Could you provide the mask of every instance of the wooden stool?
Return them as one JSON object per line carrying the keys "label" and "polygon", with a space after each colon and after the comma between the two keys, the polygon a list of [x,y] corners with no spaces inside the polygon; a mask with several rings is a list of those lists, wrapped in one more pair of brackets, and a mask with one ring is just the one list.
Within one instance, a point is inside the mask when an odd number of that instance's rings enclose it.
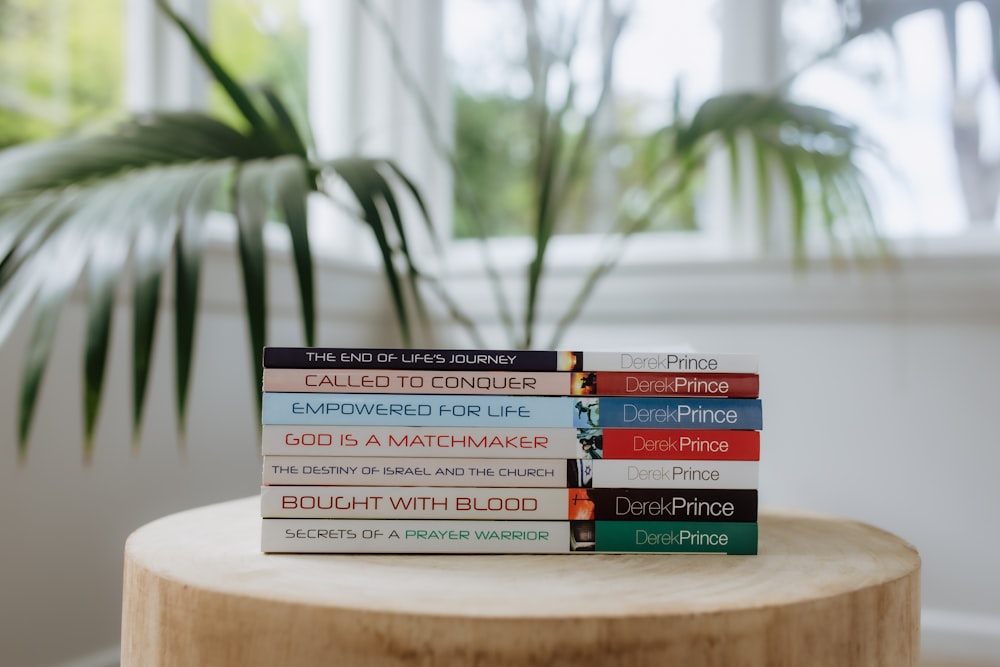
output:
{"label": "wooden stool", "polygon": [[792,667],[913,666],[919,658],[919,556],[909,544],[886,532],[861,523],[820,516],[761,512],[759,556],[639,554],[493,555],[276,555],[260,553],[260,499],[253,497],[183,512],[153,522],[132,533],[125,547],[122,667],[355,665],[488,666],[500,665]]}

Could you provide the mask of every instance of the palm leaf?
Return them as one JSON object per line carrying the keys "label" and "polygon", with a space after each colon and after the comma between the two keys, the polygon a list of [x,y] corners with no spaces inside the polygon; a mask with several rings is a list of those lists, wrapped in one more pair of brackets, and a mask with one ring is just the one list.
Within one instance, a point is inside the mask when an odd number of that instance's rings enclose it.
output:
{"label": "palm leaf", "polygon": [[273,181],[277,200],[285,223],[289,230],[299,289],[305,344],[309,346],[315,345],[316,313],[312,258],[308,233],[308,211],[307,200],[310,190],[310,185],[306,172],[307,165],[297,158],[283,158],[275,162]]}
{"label": "palm leaf", "polygon": [[[76,205],[62,208],[57,225],[44,249],[30,258],[19,268],[18,275],[41,276],[39,280],[21,292],[33,295],[37,300],[33,328],[23,370],[19,417],[19,452],[22,459],[26,454],[26,445],[42,379],[51,351],[61,310],[86,263],[87,255],[93,247],[97,221],[94,211],[102,210],[114,201],[114,193],[106,189],[99,189],[92,192]],[[89,457],[90,449],[85,447],[85,458]]]}
{"label": "palm leaf", "polygon": [[[327,166],[341,178],[351,191],[362,212],[362,217],[372,230],[379,249],[389,286],[393,304],[401,330],[404,345],[409,345],[412,340],[412,330],[409,319],[409,309],[401,278],[396,269],[396,252],[390,240],[389,231],[392,227],[388,224],[383,213],[387,204],[384,197],[385,190],[381,185],[384,181],[377,171],[378,160],[359,158],[342,158],[326,162]],[[398,211],[393,205],[390,215],[394,218]],[[402,233],[403,228],[400,224],[396,229]]]}
{"label": "palm leaf", "polygon": [[23,248],[29,235],[38,235],[40,230],[47,228],[52,221],[46,222],[56,208],[60,207],[60,202],[52,197],[28,197],[25,205],[17,207],[11,199],[1,200],[4,205],[0,210],[0,282],[0,288],[2,288],[5,278],[13,272],[19,259],[12,254],[15,247]]}
{"label": "palm leaf", "polygon": [[[773,167],[771,163],[771,154],[767,147],[765,138],[755,134],[751,134],[748,139],[752,146],[754,165],[754,173],[758,175],[757,182],[757,216],[759,232],[765,238],[769,237],[771,232],[770,219],[770,213],[772,209],[772,189],[770,185],[770,179],[765,176]],[[734,147],[730,154],[730,164],[735,177],[732,182],[737,186],[734,191],[739,192],[739,167],[738,163],[740,158],[738,150]]]}
{"label": "palm leaf", "polygon": [[[390,221],[398,242],[398,252],[406,266],[408,280],[404,283],[410,288],[409,295],[413,308],[426,325],[426,314],[418,290],[419,270],[414,260],[414,256],[407,238],[407,231],[405,227],[401,211],[392,187],[381,171],[385,163],[380,160],[371,164],[372,168],[366,177],[370,185],[370,192],[374,199],[382,203],[382,208],[388,212]],[[426,209],[422,210],[426,217]],[[429,217],[424,219],[429,223]]]}
{"label": "palm leaf", "polygon": [[[677,198],[689,196],[698,174],[702,172],[711,153],[720,148],[728,152],[735,198],[745,186],[740,169],[746,150],[756,168],[753,176],[762,235],[771,233],[768,220],[776,205],[771,194],[777,177],[783,185],[791,203],[796,261],[804,259],[804,240],[807,217],[812,205],[821,205],[832,197],[839,198],[841,211],[851,211],[844,219],[861,227],[881,248],[863,175],[856,163],[857,152],[864,148],[857,129],[840,121],[826,110],[796,104],[767,94],[732,94],[712,98],[703,103],[689,123],[676,114],[674,123],[654,132],[645,151],[646,158],[655,164],[648,170],[658,182],[652,184],[653,195],[646,211],[641,215],[619,217],[601,256],[594,264],[557,323],[550,346],[556,346],[560,337],[576,317],[600,280],[616,265],[622,254],[624,239],[647,227],[657,208],[669,209]],[[835,242],[835,216],[824,220],[824,227]],[[807,180],[815,185],[814,197],[807,196]],[[822,144],[835,149],[825,152],[819,149]],[[820,136],[830,140],[825,142],[813,141]],[[680,108],[675,97],[674,109]]]}
{"label": "palm leaf", "polygon": [[266,102],[275,120],[274,129],[284,153],[288,152],[306,159],[308,152],[306,144],[290,112],[273,88],[269,86],[263,86],[260,91]]}
{"label": "palm leaf", "polygon": [[[90,301],[85,358],[85,432],[88,455],[102,392],[114,288],[124,269],[124,259],[143,218],[163,232],[158,252],[161,259],[170,234],[162,225],[175,218],[178,190],[167,183],[196,181],[204,175],[205,165],[258,155],[260,150],[251,139],[214,119],[196,114],[163,114],[125,123],[114,134],[76,137],[0,152],[0,194],[4,203],[0,215],[0,291],[0,334],[5,335],[35,294],[39,295],[38,315],[24,376],[20,416],[19,447],[25,447],[42,373],[51,345],[51,329],[68,290],[64,283],[44,276],[46,267],[78,266],[90,260]],[[157,298],[159,263],[138,262],[149,272],[138,276],[133,414],[139,414],[143,402]],[[62,238],[96,233],[104,228],[104,241],[98,244],[77,243],[68,247]],[[137,249],[141,261],[150,258],[142,244]],[[191,169],[193,173],[167,177],[174,170]],[[73,272],[59,270],[65,280],[76,280]]]}
{"label": "palm leaf", "polygon": [[163,187],[150,190],[150,198],[135,238],[133,253],[134,275],[133,301],[132,420],[133,444],[137,446],[149,376],[151,371],[154,339],[159,310],[163,274],[169,264],[170,256],[185,220],[184,211],[206,177],[206,169],[193,167],[189,169],[173,169],[162,175],[164,179]]}
{"label": "palm leaf", "polygon": [[69,222],[82,228],[95,227],[95,240],[88,254],[88,301],[84,364],[84,445],[86,459],[92,455],[94,433],[103,390],[106,364],[117,281],[124,269],[135,230],[141,218],[136,213],[136,187],[117,188],[111,184],[101,186],[100,190],[116,195],[109,204],[96,206],[88,212]]}
{"label": "palm leaf", "polygon": [[[11,207],[0,221],[0,227],[10,231],[5,244],[5,251],[0,264],[0,289],[4,289],[13,276],[46,244],[68,216],[72,215],[83,199],[74,196],[49,197],[43,196],[36,198],[45,204],[37,210],[30,204],[23,210]],[[27,222],[27,226],[23,226],[21,222]]]}
{"label": "palm leaf", "polygon": [[[254,387],[262,387],[263,349],[266,339],[267,304],[266,299],[265,252],[263,230],[269,210],[269,171],[264,163],[254,161],[241,166],[232,188],[232,206],[237,221],[240,264],[243,277],[245,314],[247,318],[253,367],[255,371],[256,383]],[[261,399],[260,391],[255,391],[259,403]]]}
{"label": "palm leaf", "polygon": [[200,160],[229,159],[247,160],[269,156],[254,139],[207,115],[190,112],[165,112],[133,119],[114,129],[113,133],[74,137],[12,148],[0,153],[0,200],[9,197],[25,197],[58,188],[83,186],[89,183],[153,165],[185,164]]}
{"label": "palm leaf", "polygon": [[[75,194],[62,197],[41,196],[35,198],[22,208],[8,206],[0,217],[0,228],[3,232],[3,255],[0,262],[0,309],[0,343],[6,341],[23,310],[37,286],[39,275],[37,270],[23,269],[29,261],[48,250],[44,242],[79,205],[79,197]],[[24,292],[29,292],[28,299],[19,298]],[[8,305],[14,303],[22,304],[18,309]]]}
{"label": "palm leaf", "polygon": [[[264,226],[273,207],[279,210],[291,237],[307,344],[314,344],[316,324],[315,287],[308,229],[307,196],[318,189],[321,172],[332,171],[348,185],[378,242],[404,339],[410,341],[409,307],[422,307],[416,283],[420,276],[406,235],[395,187],[401,182],[430,226],[426,208],[413,183],[390,161],[351,158],[326,164],[309,162],[306,145],[281,99],[270,89],[262,90],[266,118],[246,90],[229,75],[187,23],[162,0],[156,3],[185,35],[192,48],[243,115],[250,128],[248,134],[208,115],[194,112],[163,112],[133,118],[106,133],[78,135],[0,151],[0,344],[31,305],[35,305],[33,333],[25,363],[18,426],[18,449],[23,460],[44,371],[51,349],[59,313],[84,268],[89,266],[87,330],[85,352],[85,456],[90,457],[103,392],[117,284],[124,277],[130,250],[135,264],[133,300],[133,435],[139,434],[150,369],[163,274],[172,253],[175,278],[176,312],[175,324],[176,392],[179,431],[183,437],[194,347],[204,223],[215,206],[230,206],[237,222],[239,254],[253,365],[260,380],[267,319]],[[396,262],[403,259],[410,289],[406,294]],[[217,198],[227,181],[230,185],[228,200]]]}
{"label": "palm leaf", "polygon": [[[774,212],[774,203],[770,193],[777,178],[788,196],[795,259],[800,262],[804,257],[809,211],[823,211],[829,198],[848,197],[842,208],[871,217],[872,212],[863,187],[833,187],[834,177],[845,183],[859,183],[863,178],[857,160],[864,147],[857,128],[842,121],[830,112],[816,107],[797,104],[774,95],[746,93],[717,96],[705,102],[688,125],[681,128],[677,141],[678,150],[697,162],[703,161],[714,146],[721,144],[729,150],[736,197],[741,189],[738,165],[744,150],[750,150],[756,167],[754,177],[764,239],[770,234],[769,218]],[[823,227],[831,236],[835,221],[820,214]]]}
{"label": "palm leaf", "polygon": [[419,190],[416,185],[399,166],[393,160],[379,160],[379,165],[387,168],[391,173],[403,186],[417,206],[424,224],[424,229],[432,243],[435,250],[440,250],[440,245],[429,210]]}
{"label": "palm leaf", "polygon": [[157,6],[184,35],[192,49],[202,62],[213,78],[222,88],[237,109],[247,121],[253,133],[270,152],[277,152],[280,146],[266,121],[253,102],[249,94],[228,72],[214,56],[206,43],[199,37],[190,24],[174,11],[167,0],[156,0]]}
{"label": "palm leaf", "polygon": [[[372,21],[387,44],[391,61],[403,87],[416,103],[420,118],[435,153],[452,169],[456,202],[467,210],[480,242],[479,249],[482,262],[503,328],[513,342],[517,334],[515,320],[496,262],[486,243],[488,230],[497,227],[488,220],[488,214],[479,205],[472,189],[462,176],[457,157],[434,115],[430,101],[421,87],[386,16],[366,0],[354,0]],[[439,284],[432,284],[431,288],[455,320],[468,331],[471,340],[481,346],[481,338],[475,328],[475,324],[465,315],[457,310],[457,306]],[[430,227],[430,220],[420,196],[413,185],[390,160],[385,165],[396,170],[423,212],[425,220]],[[430,228],[430,238],[437,243],[437,237],[434,230]]]}
{"label": "palm leaf", "polygon": [[236,168],[231,160],[208,164],[198,171],[197,185],[190,198],[179,211],[180,219],[174,246],[175,312],[175,383],[178,431],[182,443],[185,439],[187,406],[194,349],[194,336],[197,314],[200,279],[200,262],[204,240],[202,230],[204,221],[225,182]]}

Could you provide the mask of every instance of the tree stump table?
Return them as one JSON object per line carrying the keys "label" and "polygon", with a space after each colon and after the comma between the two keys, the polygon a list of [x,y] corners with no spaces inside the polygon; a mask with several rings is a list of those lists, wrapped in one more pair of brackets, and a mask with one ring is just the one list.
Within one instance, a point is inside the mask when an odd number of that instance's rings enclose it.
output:
{"label": "tree stump table", "polygon": [[644,554],[488,555],[282,555],[260,553],[260,499],[253,497],[195,509],[159,519],[133,532],[125,546],[122,667],[355,665],[428,666],[648,666],[789,667],[912,666],[919,660],[919,556],[911,546],[891,534],[862,523],[824,516],[762,511],[759,520],[759,556]]}

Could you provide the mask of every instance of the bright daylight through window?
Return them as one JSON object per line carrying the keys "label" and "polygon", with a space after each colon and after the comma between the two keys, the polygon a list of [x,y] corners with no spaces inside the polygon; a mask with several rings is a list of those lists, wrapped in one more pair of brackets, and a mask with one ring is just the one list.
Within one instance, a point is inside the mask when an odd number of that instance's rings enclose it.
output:
{"label": "bright daylight through window", "polygon": [[[601,47],[615,43],[613,86],[594,125],[596,151],[582,187],[586,192],[560,223],[563,232],[605,229],[616,207],[650,196],[642,151],[652,146],[650,130],[674,122],[671,96],[680,92],[679,115],[690,117],[709,96],[748,85],[786,92],[793,101],[829,110],[860,129],[858,156],[877,223],[885,235],[936,237],[995,227],[1000,180],[1000,99],[997,87],[999,60],[992,36],[999,34],[986,9],[996,2],[857,0],[703,0],[685,3],[554,0],[525,3],[453,0],[447,4],[447,48],[456,83],[456,149],[462,173],[501,221],[490,233],[514,234],[532,215],[529,183],[539,173],[526,166],[539,149],[531,114],[525,111],[541,86],[531,75],[530,33],[537,30],[556,57],[576,49],[568,64],[543,82],[549,106],[557,109],[574,83],[576,99],[562,119],[567,141],[577,140],[600,85]],[[650,230],[703,230],[718,224],[702,196],[653,220]],[[462,206],[457,207],[458,235],[471,233]],[[628,16],[619,35],[614,34],[614,11]],[[534,25],[526,20],[525,7],[538,7]],[[726,197],[710,182],[702,192]],[[737,70],[749,67],[759,70],[749,78]]]}
{"label": "bright daylight through window", "polygon": [[958,2],[954,0],[888,1],[839,0],[835,3],[812,0],[787,0],[784,35],[788,41],[789,68],[800,68],[843,40],[845,22],[848,35],[857,34],[831,57],[817,63],[796,79],[790,91],[798,99],[833,109],[859,124],[884,151],[886,165],[877,174],[878,198],[885,230],[892,236],[957,234],[972,228],[996,228],[1000,183],[1000,96],[996,79],[1000,74],[1000,45],[996,44],[1000,3],[991,0]]}
{"label": "bright daylight through window", "polygon": [[[456,235],[475,235],[477,211],[484,220],[479,221],[490,235],[526,234],[544,206],[537,182],[544,177],[547,153],[557,162],[551,168],[554,187],[565,189],[550,205],[562,207],[555,225],[563,233],[604,231],[631,207],[640,208],[654,193],[658,177],[649,173],[657,129],[673,121],[677,113],[690,116],[704,100],[719,90],[720,38],[716,3],[665,3],[654,0],[610,3],[560,0],[555,2],[498,2],[487,0],[450,0],[446,5],[446,47],[455,90],[455,140],[458,171],[473,200],[468,204],[459,196],[456,205]],[[652,229],[696,229],[699,223],[692,207],[696,203],[686,197],[682,205],[665,209],[649,221]],[[544,103],[551,110],[547,122],[561,125],[542,138],[538,125],[543,117],[538,107]]]}
{"label": "bright daylight through window", "polygon": [[0,147],[46,137],[92,123],[116,118],[122,112],[122,69],[124,0],[91,0],[86,3],[68,0],[0,0]]}
{"label": "bright daylight through window", "polygon": [[[299,116],[311,115],[318,146],[342,155],[350,148],[392,154],[405,144],[425,162],[410,169],[454,237],[532,235],[541,225],[563,235],[615,229],[726,236],[730,217],[746,222],[759,214],[754,197],[740,199],[739,211],[728,208],[731,174],[727,166],[683,173],[684,161],[663,159],[680,146],[703,158],[682,140],[708,99],[755,85],[761,92],[785,88],[791,101],[831,111],[861,129],[864,176],[880,228],[891,237],[942,237],[996,228],[1000,175],[1000,102],[996,34],[988,9],[997,10],[996,0],[689,0],[323,0],[179,0],[173,3],[205,29],[222,60],[244,80],[274,82]],[[178,40],[137,38],[136,16],[156,14],[151,0],[0,0],[0,146],[119,119],[127,106],[207,104],[216,114],[236,118],[217,92],[169,97],[135,89],[197,81],[195,59],[177,57]],[[822,185],[828,202],[855,190],[837,175],[805,174],[801,183],[805,197]],[[750,150],[740,167],[782,172],[781,160],[796,153],[777,152],[764,159]],[[414,91],[401,84],[400,68],[422,91],[435,127],[416,109]],[[453,136],[451,165],[433,140],[414,146],[415,136]],[[839,145],[822,131],[802,146]],[[371,27],[375,15],[396,33],[394,47],[384,30]],[[364,39],[356,37],[360,22],[368,21]],[[725,162],[726,143],[712,149]],[[395,47],[406,55],[400,62],[390,55]]]}

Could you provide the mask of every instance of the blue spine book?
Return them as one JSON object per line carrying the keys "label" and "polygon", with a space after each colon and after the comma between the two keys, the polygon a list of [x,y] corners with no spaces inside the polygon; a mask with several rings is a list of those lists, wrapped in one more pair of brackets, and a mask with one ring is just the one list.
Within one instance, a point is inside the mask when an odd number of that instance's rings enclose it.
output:
{"label": "blue spine book", "polygon": [[531,427],[554,428],[682,428],[752,430],[762,430],[762,412],[760,399],[710,398],[532,396],[482,395],[343,394],[288,393],[264,392],[263,397],[262,424],[422,426]]}

